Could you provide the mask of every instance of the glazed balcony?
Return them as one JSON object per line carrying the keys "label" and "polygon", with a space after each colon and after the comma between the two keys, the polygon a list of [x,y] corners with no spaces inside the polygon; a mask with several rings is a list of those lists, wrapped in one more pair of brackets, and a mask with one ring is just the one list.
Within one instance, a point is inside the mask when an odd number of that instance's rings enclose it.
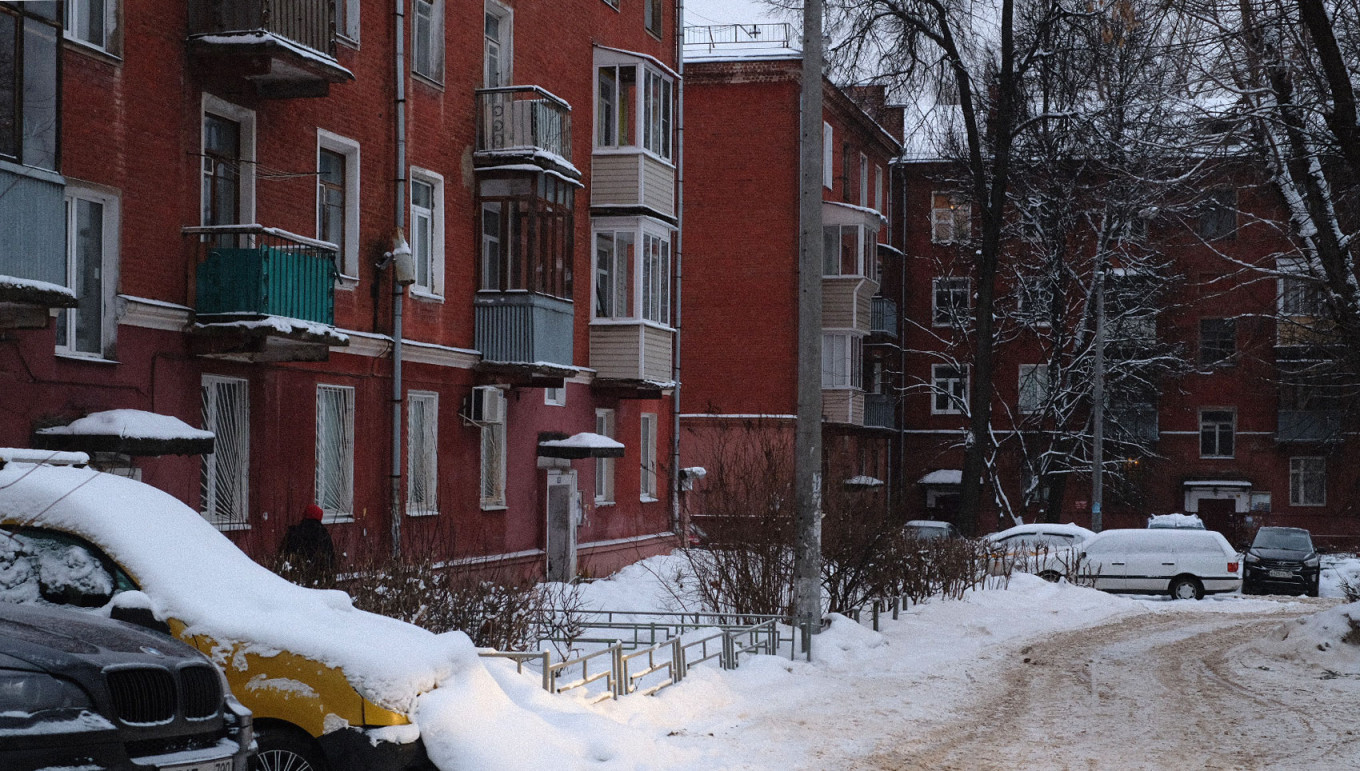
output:
{"label": "glazed balcony", "polygon": [[1280,409],[1277,415],[1277,423],[1276,440],[1282,443],[1315,443],[1339,441],[1341,434],[1342,411],[1338,410],[1290,410]]}
{"label": "glazed balcony", "polygon": [[197,317],[190,330],[194,351],[201,355],[263,361],[326,360],[331,346],[347,345],[348,338],[334,329],[334,292],[337,246],[257,224],[183,228],[184,235],[194,238],[196,250],[193,308]]}
{"label": "glazed balcony", "polygon": [[252,83],[258,96],[266,98],[326,97],[330,84],[353,80],[353,75],[336,60],[334,0],[189,0],[189,52],[208,77],[244,78]]}
{"label": "glazed balcony", "polygon": [[474,153],[474,162],[478,167],[497,166],[527,162],[564,173],[573,178],[579,178],[579,173],[571,163],[571,108],[568,103],[538,86],[507,86],[476,90],[477,141]]}
{"label": "glazed balcony", "polygon": [[0,250],[0,329],[44,328],[50,323],[50,309],[75,307],[77,301],[74,293],[63,285],[66,280],[65,218],[63,212],[64,183],[57,173],[0,162],[0,188],[3,192],[4,205],[0,205],[0,233],[5,234],[6,242]]}
{"label": "glazed balcony", "polygon": [[479,370],[496,376],[497,381],[538,387],[560,385],[563,377],[572,374],[574,309],[571,301],[525,291],[507,292],[479,292],[474,299],[475,343],[483,358]]}

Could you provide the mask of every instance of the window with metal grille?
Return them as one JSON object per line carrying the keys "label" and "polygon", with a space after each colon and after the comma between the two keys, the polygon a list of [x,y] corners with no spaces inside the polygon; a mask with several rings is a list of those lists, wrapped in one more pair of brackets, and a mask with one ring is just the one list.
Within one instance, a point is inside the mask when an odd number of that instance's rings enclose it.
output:
{"label": "window with metal grille", "polygon": [[325,522],[353,521],[353,487],[355,390],[351,387],[318,384],[316,401],[315,482],[315,502],[325,512]]}
{"label": "window with metal grille", "polygon": [[473,399],[480,401],[481,409],[477,416],[481,429],[481,508],[501,508],[505,507],[506,473],[507,462],[505,438],[505,399],[500,390],[494,387],[479,387]]}
{"label": "window with metal grille", "polygon": [[438,394],[430,392],[413,391],[408,393],[408,429],[407,446],[408,456],[407,513],[412,516],[434,515],[438,513],[437,490],[438,448],[437,444],[438,432]]}
{"label": "window with metal grille", "polygon": [[215,434],[214,451],[202,456],[201,489],[201,512],[207,520],[223,530],[248,527],[249,423],[248,383],[243,379],[204,376],[201,385],[202,411],[202,428]]}

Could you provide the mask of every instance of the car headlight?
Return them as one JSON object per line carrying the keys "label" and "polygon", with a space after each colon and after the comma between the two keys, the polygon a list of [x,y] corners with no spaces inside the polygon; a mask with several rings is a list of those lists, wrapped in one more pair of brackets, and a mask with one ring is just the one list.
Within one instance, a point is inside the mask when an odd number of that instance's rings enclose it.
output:
{"label": "car headlight", "polygon": [[1312,568],[1320,566],[1320,555],[1314,554],[1304,560],[1303,564],[1306,567]]}
{"label": "car headlight", "polygon": [[1255,564],[1260,562],[1260,557],[1252,553],[1248,552],[1244,556],[1243,561],[1248,564]]}
{"label": "car headlight", "polygon": [[92,704],[87,694],[73,683],[41,672],[0,669],[0,712],[21,712],[31,714],[47,710],[92,708]]}

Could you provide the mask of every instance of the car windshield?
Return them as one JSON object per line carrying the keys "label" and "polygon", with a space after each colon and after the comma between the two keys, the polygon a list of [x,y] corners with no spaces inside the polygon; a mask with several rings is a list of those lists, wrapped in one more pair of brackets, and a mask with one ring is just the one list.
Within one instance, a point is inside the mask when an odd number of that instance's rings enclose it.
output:
{"label": "car windshield", "polygon": [[936,539],[945,538],[949,535],[946,527],[923,526],[909,525],[904,529],[908,535],[916,538],[925,539]]}
{"label": "car windshield", "polygon": [[1253,543],[1253,548],[1275,549],[1301,551],[1312,551],[1312,546],[1309,534],[1305,531],[1263,528],[1258,533]]}

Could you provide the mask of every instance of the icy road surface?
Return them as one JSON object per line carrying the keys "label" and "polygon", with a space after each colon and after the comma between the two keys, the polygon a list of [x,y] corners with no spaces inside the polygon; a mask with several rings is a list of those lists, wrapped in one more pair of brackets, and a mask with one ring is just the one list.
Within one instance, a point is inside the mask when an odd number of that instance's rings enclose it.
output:
{"label": "icy road surface", "polygon": [[1337,599],[1291,599],[1277,608],[1248,614],[1225,612],[1228,602],[1176,603],[1165,612],[1122,617],[1082,629],[1057,632],[1044,640],[1023,645],[978,676],[973,695],[946,717],[921,723],[906,722],[880,741],[877,750],[849,765],[856,769],[1267,769],[1290,768],[1335,769],[1360,767],[1360,728],[1355,709],[1360,700],[1360,676],[1340,674],[1264,651],[1260,646],[1288,621],[1337,605]]}

